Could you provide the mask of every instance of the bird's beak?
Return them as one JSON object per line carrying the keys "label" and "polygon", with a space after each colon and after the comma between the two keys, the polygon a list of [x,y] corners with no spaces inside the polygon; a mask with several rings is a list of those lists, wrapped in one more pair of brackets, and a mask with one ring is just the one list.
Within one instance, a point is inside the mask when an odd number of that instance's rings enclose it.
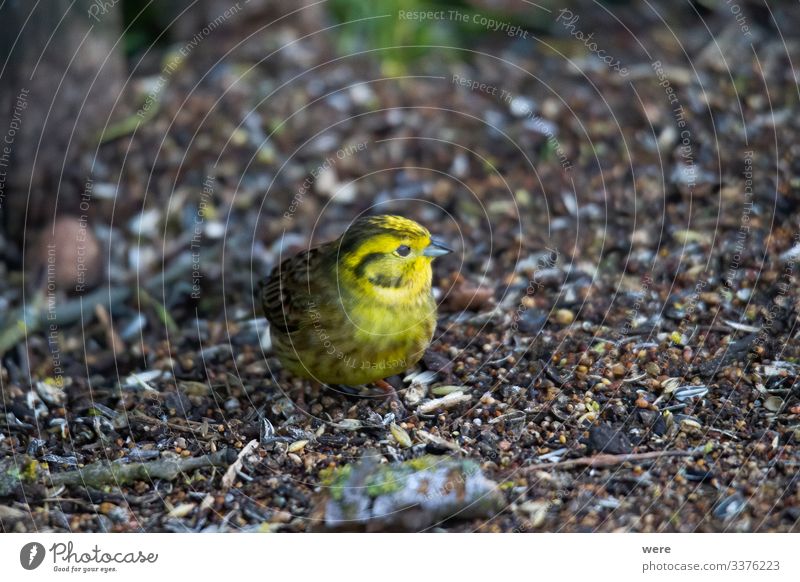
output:
{"label": "bird's beak", "polygon": [[453,252],[453,250],[440,241],[432,238],[430,243],[423,251],[422,255],[433,258],[445,255]]}

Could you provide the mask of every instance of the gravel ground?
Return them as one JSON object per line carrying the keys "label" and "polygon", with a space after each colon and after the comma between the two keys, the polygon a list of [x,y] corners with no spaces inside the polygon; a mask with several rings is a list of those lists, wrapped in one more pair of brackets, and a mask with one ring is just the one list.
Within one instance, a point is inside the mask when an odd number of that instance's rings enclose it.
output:
{"label": "gravel ground", "polygon": [[[391,78],[370,55],[331,61],[333,40],[325,35],[292,44],[298,33],[287,25],[238,45],[225,36],[203,44],[168,78],[156,113],[136,130],[102,144],[91,180],[99,296],[59,295],[60,318],[54,332],[42,326],[7,348],[1,364],[4,415],[0,420],[0,524],[5,531],[307,531],[327,529],[343,470],[377,458],[393,467],[416,459],[419,471],[461,458],[467,481],[478,470],[500,496],[471,516],[453,509],[401,524],[380,515],[354,528],[465,531],[797,531],[800,518],[800,383],[795,260],[800,257],[797,86],[793,63],[800,62],[800,43],[778,35],[771,18],[753,19],[749,38],[731,14],[715,14],[711,35],[697,15],[676,14],[669,29],[654,14],[631,11],[639,19],[636,37],[623,33],[605,13],[555,21],[549,36],[527,39],[488,35],[464,58],[439,50],[412,64],[402,78]],[[436,337],[424,360],[405,376],[388,379],[400,393],[400,406],[375,395],[314,388],[285,374],[270,353],[264,320],[251,291],[281,255],[336,237],[359,212],[400,212],[428,226],[458,250],[435,263],[434,285],[441,311]],[[184,472],[60,478],[67,471],[121,458],[116,467],[207,458]],[[574,34],[581,30],[626,64],[624,76]],[[9,306],[22,306],[13,264],[0,283]],[[142,74],[131,81],[131,116],[154,80]]]}

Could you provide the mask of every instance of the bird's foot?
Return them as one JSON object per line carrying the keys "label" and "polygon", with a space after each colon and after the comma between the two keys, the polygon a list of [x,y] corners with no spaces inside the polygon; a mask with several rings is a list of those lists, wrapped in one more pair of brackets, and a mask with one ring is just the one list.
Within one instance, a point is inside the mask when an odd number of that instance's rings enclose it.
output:
{"label": "bird's foot", "polygon": [[405,413],[405,408],[400,400],[396,390],[390,383],[383,379],[373,382],[374,385],[385,392],[387,402],[388,402],[391,409],[396,412]]}

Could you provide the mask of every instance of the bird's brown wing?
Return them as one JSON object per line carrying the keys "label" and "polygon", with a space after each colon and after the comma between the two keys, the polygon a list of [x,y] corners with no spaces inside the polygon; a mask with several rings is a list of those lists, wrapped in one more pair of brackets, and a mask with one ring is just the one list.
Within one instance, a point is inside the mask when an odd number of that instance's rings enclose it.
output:
{"label": "bird's brown wing", "polygon": [[310,303],[312,297],[316,296],[316,291],[322,271],[320,263],[322,253],[318,247],[300,253],[281,262],[260,286],[260,297],[265,316],[273,327],[285,333],[292,333],[304,327],[309,322],[309,311],[314,307]]}

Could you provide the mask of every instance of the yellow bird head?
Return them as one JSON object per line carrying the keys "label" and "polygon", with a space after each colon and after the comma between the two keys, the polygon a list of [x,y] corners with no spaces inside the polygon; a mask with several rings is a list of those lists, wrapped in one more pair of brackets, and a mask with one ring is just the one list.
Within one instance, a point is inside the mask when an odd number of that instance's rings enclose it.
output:
{"label": "yellow bird head", "polygon": [[387,215],[360,217],[344,233],[336,246],[336,262],[343,271],[338,275],[356,283],[366,292],[372,292],[381,295],[394,294],[391,290],[422,291],[431,286],[431,263],[434,258],[453,252],[445,244],[433,238],[428,230],[416,222],[399,216]]}

